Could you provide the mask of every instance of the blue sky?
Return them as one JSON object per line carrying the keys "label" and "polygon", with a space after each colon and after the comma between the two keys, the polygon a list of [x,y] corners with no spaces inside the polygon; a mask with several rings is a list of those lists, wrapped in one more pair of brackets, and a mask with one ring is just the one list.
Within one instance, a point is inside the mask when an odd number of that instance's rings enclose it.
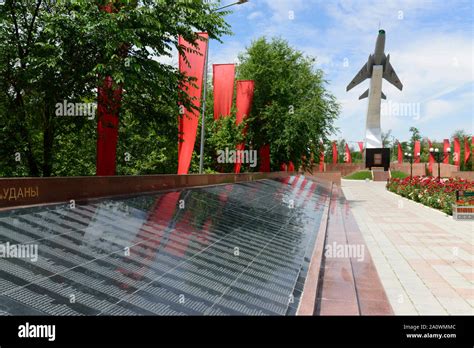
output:
{"label": "blue sky", "polygon": [[[382,131],[391,129],[394,136],[402,141],[409,137],[409,127],[414,126],[420,129],[422,135],[437,141],[450,137],[457,128],[472,134],[474,126],[473,102],[474,94],[473,61],[474,57],[473,28],[474,9],[472,0],[461,1],[425,0],[349,0],[345,1],[325,0],[250,0],[248,4],[233,7],[234,12],[226,18],[235,35],[223,37],[223,43],[212,42],[210,48],[210,69],[213,63],[228,63],[237,62],[237,56],[257,38],[278,36],[287,40],[292,46],[317,59],[317,68],[322,68],[329,83],[327,87],[337,98],[341,105],[341,112],[337,125],[341,131],[333,138],[343,138],[349,141],[363,140],[364,136],[367,99],[361,101],[357,99],[369,86],[368,80],[346,93],[346,86],[367,60],[369,54],[373,53],[380,22],[387,34],[386,53],[390,53],[391,63],[404,85],[404,90],[400,91],[384,80],[383,89],[388,99],[382,105]],[[222,0],[223,5],[235,2],[234,0]]]}

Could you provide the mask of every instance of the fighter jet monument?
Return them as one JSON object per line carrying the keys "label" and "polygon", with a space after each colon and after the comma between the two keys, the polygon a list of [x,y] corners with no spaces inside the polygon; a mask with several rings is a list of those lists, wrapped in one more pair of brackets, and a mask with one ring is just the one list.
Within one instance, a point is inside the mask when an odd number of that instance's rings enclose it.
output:
{"label": "fighter jet monument", "polygon": [[[382,79],[386,80],[392,84],[400,90],[404,87],[394,70],[390,62],[390,55],[385,55],[385,30],[379,30],[374,53],[369,55],[367,63],[361,69],[347,87],[347,92],[370,77],[370,87],[358,99],[368,98],[368,107],[366,123],[365,149],[383,149],[381,133],[381,126],[380,122],[381,110],[381,99],[386,99],[385,95],[382,91]],[[369,168],[373,165],[382,165],[380,156],[376,155],[378,152],[382,157],[387,157],[386,151],[378,151],[366,151],[366,164]],[[369,152],[372,158],[367,158]],[[389,151],[387,161],[389,161],[390,154]],[[373,156],[375,154],[375,163]]]}

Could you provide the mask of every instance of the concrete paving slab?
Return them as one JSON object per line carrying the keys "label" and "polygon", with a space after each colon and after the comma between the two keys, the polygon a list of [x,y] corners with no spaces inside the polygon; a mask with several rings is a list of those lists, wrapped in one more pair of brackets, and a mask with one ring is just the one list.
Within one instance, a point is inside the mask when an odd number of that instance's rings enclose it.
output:
{"label": "concrete paving slab", "polygon": [[469,221],[457,221],[443,213],[409,200],[387,191],[383,182],[370,182],[350,180],[342,180],[341,187],[356,221],[363,236],[395,315],[474,315],[474,223]]}

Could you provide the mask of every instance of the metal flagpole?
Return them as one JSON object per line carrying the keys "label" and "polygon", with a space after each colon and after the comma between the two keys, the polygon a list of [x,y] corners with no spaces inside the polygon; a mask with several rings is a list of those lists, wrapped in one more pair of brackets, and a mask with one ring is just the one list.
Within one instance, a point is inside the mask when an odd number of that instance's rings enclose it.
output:
{"label": "metal flagpole", "polygon": [[[204,81],[203,100],[202,104],[201,125],[201,135],[200,152],[200,156],[199,173],[202,174],[203,172],[204,151],[205,139],[205,114],[206,108],[207,88],[208,68],[209,52],[210,38],[208,38],[208,44],[207,42],[206,52],[204,76]],[[236,5],[240,5],[249,1],[247,0],[241,0],[219,8],[213,11],[217,11]]]}
{"label": "metal flagpole", "polygon": [[210,40],[208,37],[208,42],[206,48],[205,68],[204,71],[204,83],[202,111],[201,120],[201,131],[200,154],[200,158],[199,173],[202,174],[203,172],[204,151],[205,133],[205,114],[206,110],[207,88],[208,70],[209,48]]}

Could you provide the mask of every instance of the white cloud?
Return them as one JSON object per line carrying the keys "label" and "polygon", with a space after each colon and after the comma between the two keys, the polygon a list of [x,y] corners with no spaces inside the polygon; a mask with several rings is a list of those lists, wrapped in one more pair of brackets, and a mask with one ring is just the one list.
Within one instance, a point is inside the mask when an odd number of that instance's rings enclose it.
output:
{"label": "white cloud", "polygon": [[264,0],[267,6],[272,13],[272,20],[277,22],[284,21],[292,20],[292,18],[296,18],[298,16],[298,12],[302,11],[310,5],[310,2],[303,0]]}
{"label": "white cloud", "polygon": [[254,20],[259,19],[263,17],[264,17],[264,16],[263,12],[260,11],[256,11],[251,13],[247,16],[248,21],[249,20]]}
{"label": "white cloud", "polygon": [[[473,41],[469,31],[464,30],[463,24],[452,23],[439,25],[427,24],[421,18],[433,12],[441,12],[443,2],[413,1],[346,1],[334,2],[330,1],[323,6],[336,25],[331,26],[325,33],[325,43],[314,48],[315,52],[321,51],[335,60],[323,69],[332,76],[332,83],[329,88],[342,104],[341,118],[338,122],[343,137],[352,140],[363,137],[367,102],[358,100],[358,96],[368,87],[369,82],[365,82],[346,94],[345,87],[366,61],[367,57],[374,49],[378,20],[382,19],[382,26],[387,32],[386,53],[391,53],[391,63],[404,85],[402,93],[384,80],[383,90],[392,101],[400,103],[420,103],[422,116],[418,119],[403,117],[382,117],[382,127],[384,131],[392,129],[395,136],[403,139],[408,136],[408,128],[413,125],[423,127],[427,132],[440,135],[442,131],[433,131],[435,119],[443,130],[451,133],[453,125],[447,121],[446,115],[466,115],[457,119],[458,128],[468,127],[472,129],[473,107],[472,91],[468,97],[463,97],[466,88],[473,85]],[[349,57],[349,68],[343,68],[339,63],[345,57]],[[403,20],[399,20],[397,16],[399,10],[403,11]],[[358,123],[362,112],[364,122]]]}
{"label": "white cloud", "polygon": [[[362,100],[357,99],[368,87],[368,80],[347,93],[346,86],[367,60],[368,55],[373,53],[379,23],[387,31],[386,53],[390,53],[393,66],[404,85],[402,92],[384,80],[383,89],[389,100],[395,103],[419,103],[421,110],[420,118],[382,116],[382,130],[392,129],[394,136],[400,139],[407,139],[409,126],[418,126],[424,136],[444,138],[450,135],[454,128],[472,129],[474,116],[472,111],[474,95],[472,19],[469,23],[469,14],[473,6],[471,1],[459,1],[453,14],[453,5],[440,0],[330,0],[252,0],[246,4],[238,7],[238,14],[228,18],[235,28],[236,36],[224,38],[224,44],[212,42],[210,53],[210,70],[213,63],[233,63],[239,53],[256,38],[262,36],[280,36],[289,41],[291,45],[309,55],[317,57],[317,67],[323,69],[330,83],[328,88],[338,99],[341,104],[341,115],[336,125],[342,130],[339,136],[351,141],[363,140],[368,99]],[[344,58],[348,59],[349,66],[343,67]],[[291,10],[295,19],[289,19]]]}

